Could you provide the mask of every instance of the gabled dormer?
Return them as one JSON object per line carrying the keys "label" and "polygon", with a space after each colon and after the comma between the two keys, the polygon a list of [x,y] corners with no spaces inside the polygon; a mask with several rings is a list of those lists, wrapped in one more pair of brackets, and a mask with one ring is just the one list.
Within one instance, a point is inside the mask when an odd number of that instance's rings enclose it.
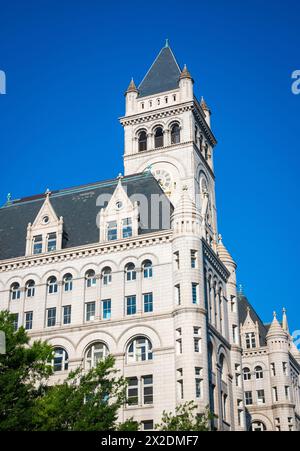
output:
{"label": "gabled dormer", "polygon": [[132,203],[127,194],[122,184],[122,177],[119,175],[119,182],[107,206],[101,210],[99,220],[100,238],[100,242],[114,241],[133,237],[138,235],[138,227],[139,211],[137,202]]}
{"label": "gabled dormer", "polygon": [[241,336],[241,340],[242,346],[245,351],[260,347],[260,342],[259,327],[258,322],[253,320],[251,316],[251,310],[249,306],[247,309],[247,315],[245,320],[243,324],[241,324],[240,330]]}
{"label": "gabled dormer", "polygon": [[43,254],[44,253],[53,252],[62,248],[63,226],[63,217],[58,217],[50,201],[50,193],[47,193],[45,201],[33,223],[34,224],[29,223],[27,228],[26,247],[26,256]]}

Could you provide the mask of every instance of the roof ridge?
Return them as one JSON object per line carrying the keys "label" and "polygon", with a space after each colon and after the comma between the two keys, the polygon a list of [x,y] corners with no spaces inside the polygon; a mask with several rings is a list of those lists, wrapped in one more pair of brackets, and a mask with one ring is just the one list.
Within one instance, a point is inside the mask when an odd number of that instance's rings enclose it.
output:
{"label": "roof ridge", "polygon": [[[118,183],[118,177],[113,179],[109,179],[97,182],[93,182],[88,184],[80,185],[75,186],[52,191],[51,194],[51,198],[58,197],[68,194],[79,192],[83,192],[92,188],[98,188],[102,186],[111,186]],[[45,193],[41,193],[30,196],[23,197],[12,201],[9,205],[4,204],[0,209],[12,207],[18,205],[32,202],[36,202],[46,198],[47,194]],[[150,175],[150,172],[143,172],[139,173],[133,174],[123,177],[122,181],[126,183],[127,180],[136,180]]]}

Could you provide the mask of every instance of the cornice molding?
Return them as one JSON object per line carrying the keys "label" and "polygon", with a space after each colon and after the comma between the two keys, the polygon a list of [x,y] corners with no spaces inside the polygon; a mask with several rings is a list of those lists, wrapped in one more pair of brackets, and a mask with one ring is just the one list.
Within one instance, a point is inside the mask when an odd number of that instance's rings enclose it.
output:
{"label": "cornice molding", "polygon": [[26,257],[24,256],[13,259],[0,261],[0,273],[34,267],[38,266],[42,266],[54,263],[67,262],[79,259],[80,258],[87,258],[93,256],[105,255],[132,249],[152,246],[153,245],[169,243],[173,232],[171,230],[167,230],[138,236],[124,240],[114,241],[114,243],[97,243],[63,250],[38,256],[36,255]]}

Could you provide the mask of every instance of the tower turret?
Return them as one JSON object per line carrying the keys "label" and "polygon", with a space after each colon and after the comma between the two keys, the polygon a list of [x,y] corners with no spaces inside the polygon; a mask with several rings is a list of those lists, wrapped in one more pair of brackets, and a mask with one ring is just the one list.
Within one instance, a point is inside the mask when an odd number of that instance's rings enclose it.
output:
{"label": "tower turret", "polygon": [[184,65],[184,68],[181,73],[179,79],[179,84],[181,96],[181,100],[182,102],[189,101],[193,101],[194,95],[193,84],[194,86],[194,81],[189,71],[188,70],[186,65]]}

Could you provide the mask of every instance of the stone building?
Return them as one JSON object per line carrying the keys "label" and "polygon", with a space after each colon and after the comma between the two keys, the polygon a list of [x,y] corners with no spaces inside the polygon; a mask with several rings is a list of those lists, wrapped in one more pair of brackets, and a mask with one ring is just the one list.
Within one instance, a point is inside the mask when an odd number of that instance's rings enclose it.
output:
{"label": "stone building", "polygon": [[[208,404],[217,417],[213,427],[219,430],[246,430],[250,411],[256,424],[260,420],[268,430],[274,427],[274,421],[279,418],[282,429],[290,428],[289,418],[293,419],[293,427],[297,427],[294,405],[290,402],[278,407],[282,412],[278,414],[272,402],[268,407],[275,414],[267,422],[248,405],[245,411],[243,367],[247,364],[253,373],[255,365],[262,361],[260,348],[253,356],[244,343],[244,331],[250,326],[249,317],[241,317],[236,287],[236,265],[218,234],[214,168],[213,164],[216,139],[211,129],[211,113],[203,98],[199,103],[194,93],[194,81],[186,66],[181,70],[170,47],[166,43],[137,89],[132,79],[125,94],[126,110],[120,121],[124,129],[124,174],[115,179],[15,200],[10,199],[0,210],[0,307],[14,313],[16,327],[23,325],[33,339],[46,339],[55,349],[53,382],[64,379],[69,370],[82,364],[88,369],[108,354],[115,355],[117,367],[128,380],[128,403],[120,413],[120,421],[134,416],[146,431],[160,420],[163,410],[171,411],[181,402],[194,400],[202,412]],[[288,332],[282,330],[281,356],[274,351],[276,363],[282,358],[298,385],[299,365],[288,349]],[[275,322],[265,337],[271,350],[276,346],[273,342],[278,327]],[[278,382],[278,396],[283,396]],[[267,361],[262,366],[267,372]]]}

